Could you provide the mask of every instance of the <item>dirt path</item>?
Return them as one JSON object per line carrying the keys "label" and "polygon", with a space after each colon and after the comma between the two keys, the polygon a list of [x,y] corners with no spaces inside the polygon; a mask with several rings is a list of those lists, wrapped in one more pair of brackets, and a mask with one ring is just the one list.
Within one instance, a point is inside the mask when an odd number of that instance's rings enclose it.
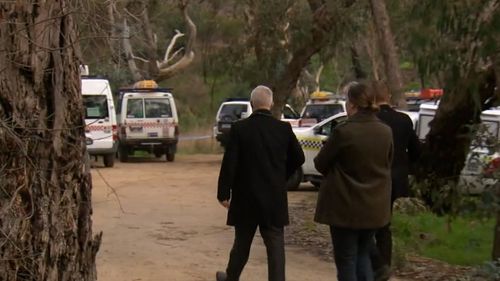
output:
{"label": "dirt path", "polygon": [[[94,231],[104,231],[103,242],[98,257],[98,276],[101,281],[115,280],[126,281],[203,281],[215,280],[215,271],[223,269],[226,264],[233,237],[233,229],[225,226],[226,211],[215,201],[217,175],[219,170],[221,155],[195,155],[191,156],[180,156],[173,164],[154,159],[136,159],[136,163],[117,163],[114,168],[96,168],[92,170],[94,185],[93,199],[94,209]],[[311,281],[336,280],[333,264],[320,259],[313,254],[295,247],[287,246],[287,281]],[[260,281],[267,280],[267,273],[265,249],[259,235],[253,245],[250,259],[241,279],[245,281]],[[300,201],[311,193],[306,191],[289,193],[290,205]],[[122,211],[115,196],[103,179],[113,186],[120,198]]]}

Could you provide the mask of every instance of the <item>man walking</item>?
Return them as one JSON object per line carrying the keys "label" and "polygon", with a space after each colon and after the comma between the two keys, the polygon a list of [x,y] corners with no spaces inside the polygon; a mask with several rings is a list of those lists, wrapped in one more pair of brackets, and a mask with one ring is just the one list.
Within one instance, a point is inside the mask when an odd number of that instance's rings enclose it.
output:
{"label": "man walking", "polygon": [[[409,116],[393,109],[390,105],[390,96],[388,88],[386,84],[382,82],[376,82],[377,102],[380,109],[376,116],[380,119],[392,129],[394,149],[393,160],[391,170],[392,183],[391,204],[391,211],[393,203],[396,199],[409,196],[409,182],[408,177],[410,170],[410,164],[416,162],[419,156],[419,141],[413,128],[413,124]],[[384,281],[389,280],[392,255],[392,233],[390,227],[390,223],[384,227],[378,230],[375,235],[376,247],[371,256],[372,264],[375,274],[375,281]]]}
{"label": "man walking", "polygon": [[225,152],[219,177],[217,198],[222,205],[228,209],[227,224],[235,227],[235,238],[226,271],[216,273],[216,281],[238,281],[242,271],[248,259],[253,238],[258,227],[267,249],[269,281],[285,281],[284,226],[289,223],[286,183],[287,179],[304,163],[304,154],[289,124],[275,119],[270,112],[273,102],[273,93],[268,87],[258,86],[251,92],[251,101],[254,112],[249,118],[234,123],[230,132],[229,143]]}

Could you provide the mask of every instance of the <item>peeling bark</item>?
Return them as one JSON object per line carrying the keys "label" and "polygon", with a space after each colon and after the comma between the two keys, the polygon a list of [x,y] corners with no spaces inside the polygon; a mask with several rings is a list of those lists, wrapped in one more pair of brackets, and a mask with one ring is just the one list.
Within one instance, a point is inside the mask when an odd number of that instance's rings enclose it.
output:
{"label": "peeling bark", "polygon": [[0,8],[0,100],[1,108],[0,129],[0,280],[39,280],[43,281],[96,280],[95,257],[100,244],[100,235],[93,237],[92,230],[91,183],[90,174],[85,170],[84,159],[85,151],[83,110],[80,93],[79,72],[79,61],[75,28],[67,1],[48,0],[35,4],[26,0],[1,3]]}

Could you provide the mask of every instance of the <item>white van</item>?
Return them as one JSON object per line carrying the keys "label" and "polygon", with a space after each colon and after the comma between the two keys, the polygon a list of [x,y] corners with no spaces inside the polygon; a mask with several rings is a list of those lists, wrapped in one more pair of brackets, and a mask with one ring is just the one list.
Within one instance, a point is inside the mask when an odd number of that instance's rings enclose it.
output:
{"label": "white van", "polygon": [[[492,186],[499,180],[492,178],[483,178],[485,168],[492,167],[492,163],[498,163],[500,157],[500,153],[497,146],[490,143],[492,138],[494,143],[500,142],[500,108],[494,108],[492,109],[483,111],[481,115],[481,124],[484,130],[482,134],[474,138],[482,143],[473,143],[471,150],[467,157],[465,165],[461,173],[459,182],[466,192],[473,194],[482,192],[485,185]],[[430,130],[429,122],[433,120],[438,108],[438,103],[425,103],[420,105],[418,126],[417,127],[417,134],[420,140],[424,141]]]}
{"label": "white van", "polygon": [[132,88],[120,89],[119,132],[119,157],[121,162],[128,162],[128,156],[134,153],[134,151],[144,151],[152,153],[158,158],[166,154],[166,160],[170,162],[174,161],[177,148],[179,133],[178,117],[175,102],[170,89],[163,88],[159,88],[155,81],[149,80],[136,82]]}
{"label": "white van", "polygon": [[113,167],[118,144],[117,126],[117,122],[112,93],[108,80],[102,78],[87,76],[81,76],[81,88],[85,112],[86,134],[90,139],[89,143],[87,147],[88,151],[91,156],[102,156],[105,167]]}

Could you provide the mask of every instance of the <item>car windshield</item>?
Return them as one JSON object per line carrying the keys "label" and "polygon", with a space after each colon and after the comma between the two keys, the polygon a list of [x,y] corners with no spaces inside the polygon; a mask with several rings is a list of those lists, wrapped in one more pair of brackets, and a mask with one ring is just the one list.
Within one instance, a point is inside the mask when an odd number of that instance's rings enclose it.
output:
{"label": "car windshield", "polygon": [[145,106],[146,118],[168,118],[172,117],[172,113],[169,99],[165,98],[161,98],[163,99],[145,99]]}
{"label": "car windshield", "polygon": [[105,95],[83,95],[83,101],[85,109],[85,118],[88,119],[102,119],[108,117],[109,117],[107,98]]}
{"label": "car windshield", "polygon": [[336,114],[343,112],[344,110],[341,104],[308,104],[310,105],[306,105],[305,109],[302,115],[302,118],[313,118],[317,119],[318,122]]}
{"label": "car windshield", "polygon": [[239,119],[241,119],[242,115],[243,112],[247,112],[247,105],[245,104],[224,104],[220,112],[219,117],[221,119],[230,118],[234,120]]}
{"label": "car windshield", "polygon": [[298,116],[290,107],[286,106],[285,106],[283,110],[283,117],[286,119],[296,119],[300,118]]}
{"label": "car windshield", "polygon": [[144,116],[143,99],[128,99],[127,102],[127,108],[126,117],[129,118],[144,118]]}

